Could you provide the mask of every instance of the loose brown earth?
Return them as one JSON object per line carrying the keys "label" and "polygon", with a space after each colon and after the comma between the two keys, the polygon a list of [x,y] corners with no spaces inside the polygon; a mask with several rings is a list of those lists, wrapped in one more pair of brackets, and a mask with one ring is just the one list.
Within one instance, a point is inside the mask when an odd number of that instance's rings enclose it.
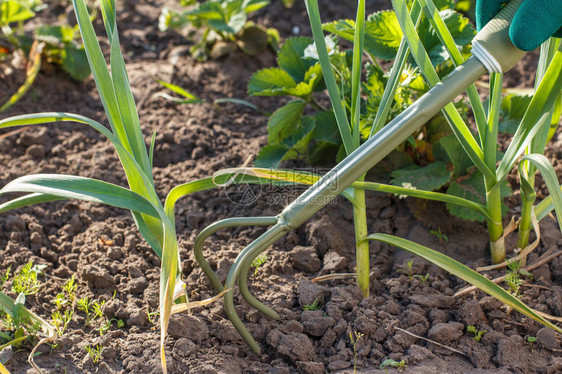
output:
{"label": "loose brown earth", "polygon": [[[351,373],[356,360],[358,373],[376,373],[383,359],[405,360],[411,373],[558,373],[562,371],[560,338],[480,292],[457,298],[451,296],[466,283],[415,257],[413,273],[430,275],[426,283],[398,272],[411,257],[398,250],[373,242],[371,249],[371,297],[363,299],[351,279],[314,284],[313,277],[332,272],[352,272],[354,268],[352,212],[347,202],[340,200],[268,249],[269,259],[250,280],[251,291],[280,314],[282,321],[272,321],[251,309],[236,295],[237,310],[262,347],[262,355],[252,355],[224,314],[221,300],[208,308],[172,317],[166,345],[170,373]],[[146,316],[158,307],[159,260],[140,236],[129,213],[97,204],[68,201],[35,206],[0,215],[0,271],[15,269],[29,261],[48,265],[40,293],[27,298],[27,306],[47,319],[55,309],[51,301],[71,274],[78,275],[78,296],[106,300],[105,316],[125,320],[125,328],[113,327],[102,336],[90,327],[84,328],[84,314],[78,311],[56,350],[44,344],[35,360],[47,373],[159,373],[159,330],[157,320]],[[246,83],[253,71],[274,64],[274,55],[269,51],[254,59],[237,52],[219,61],[196,63],[186,54],[185,41],[179,34],[158,32],[156,20],[163,4],[174,5],[172,0],[147,0],[119,11],[119,24],[130,77],[147,141],[157,130],[154,175],[161,197],[177,184],[207,176],[222,168],[239,166],[266,143],[266,117],[248,109],[227,105],[219,108],[209,104],[180,106],[151,97],[161,89],[152,76],[171,81],[210,101],[222,97],[247,98]],[[42,173],[78,174],[126,186],[126,180],[111,145],[91,129],[75,124],[39,126],[0,140],[0,186],[25,174]],[[473,267],[487,263],[487,242],[484,226],[450,218],[439,203],[420,209],[416,202],[370,192],[368,199],[370,232],[392,233],[441,250]],[[176,208],[183,274],[194,301],[215,294],[195,261],[191,251],[196,234],[211,222],[230,216],[275,215],[285,206],[282,197],[300,192],[267,188],[252,205],[234,205],[224,190],[199,193],[181,200]],[[92,80],[77,84],[59,71],[44,71],[26,97],[2,117],[30,112],[61,111],[77,113],[104,121],[103,110]],[[538,310],[562,316],[562,256],[533,271],[534,279],[523,290],[522,299]],[[264,230],[248,228],[222,231],[208,241],[205,253],[223,281],[238,252]],[[304,6],[298,2],[292,10],[284,9],[279,0],[252,18],[280,30],[282,37],[289,37],[295,25],[308,32]],[[541,244],[529,262],[545,251],[562,249],[562,240],[555,221],[547,217],[541,224]],[[536,55],[519,65],[508,79],[509,86],[530,87]],[[353,16],[354,1],[325,2],[324,20]],[[7,367],[13,373],[32,372],[26,361],[29,350],[14,351]],[[24,79],[18,71],[5,74],[0,102]],[[558,170],[562,168],[562,139],[558,136],[549,148],[549,156]],[[99,344],[104,347],[101,364],[95,366],[83,348]],[[398,331],[395,326],[465,352],[458,354]],[[51,22],[69,10],[61,5],[42,17],[42,22]],[[277,107],[275,99],[249,99],[269,112]],[[466,331],[467,324],[488,332],[476,343]],[[442,244],[429,230],[440,228],[450,241]],[[349,337],[350,331],[364,334],[355,345],[356,359]],[[386,1],[371,1],[368,11],[389,7]],[[302,311],[316,299],[321,300],[321,311]],[[412,211],[425,211],[425,225],[413,217]],[[532,351],[526,340],[527,336],[538,336]],[[508,205],[517,206],[518,196],[513,196]]]}

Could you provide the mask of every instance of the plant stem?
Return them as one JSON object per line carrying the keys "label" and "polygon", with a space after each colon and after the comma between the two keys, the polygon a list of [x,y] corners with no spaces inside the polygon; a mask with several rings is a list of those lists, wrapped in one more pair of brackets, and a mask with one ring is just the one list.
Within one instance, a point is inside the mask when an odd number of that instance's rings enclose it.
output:
{"label": "plant stem", "polygon": [[[354,225],[356,244],[356,265],[357,283],[364,297],[369,297],[369,241],[364,240],[368,234],[365,198],[365,190],[355,189],[354,192],[355,204],[353,204]],[[364,178],[363,176],[360,180],[361,182]]]}
{"label": "plant stem", "polygon": [[502,236],[503,232],[501,204],[501,194],[499,186],[495,188],[488,189],[488,182],[487,185],[487,205],[491,218],[487,222],[490,240],[490,245],[492,264],[496,264],[505,261],[505,242]]}

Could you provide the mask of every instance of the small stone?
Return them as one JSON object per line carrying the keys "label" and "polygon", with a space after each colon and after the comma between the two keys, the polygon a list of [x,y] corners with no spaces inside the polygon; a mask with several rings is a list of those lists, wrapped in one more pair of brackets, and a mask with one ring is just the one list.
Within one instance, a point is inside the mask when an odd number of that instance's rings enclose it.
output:
{"label": "small stone", "polygon": [[428,338],[435,341],[443,343],[453,341],[459,339],[463,334],[464,324],[457,322],[450,322],[448,323],[439,323],[435,325],[429,330],[428,334]]}
{"label": "small stone", "polygon": [[323,261],[323,265],[322,272],[327,273],[339,272],[345,269],[347,262],[346,258],[334,251],[329,251],[324,257]]}
{"label": "small stone", "polygon": [[195,352],[197,348],[194,342],[186,338],[179,338],[174,345],[174,350],[184,357],[189,355]]}
{"label": "small stone", "polygon": [[294,268],[297,270],[313,273],[317,272],[321,267],[321,262],[316,253],[315,249],[312,247],[297,246],[291,251],[290,255],[294,265]]}
{"label": "small stone", "polygon": [[537,332],[536,336],[536,340],[537,344],[544,348],[551,349],[558,349],[558,343],[557,338],[555,332],[552,328],[544,327]]}
{"label": "small stone", "polygon": [[316,362],[309,362],[297,361],[296,364],[298,369],[300,373],[307,374],[323,374],[325,371],[324,365],[322,363]]}

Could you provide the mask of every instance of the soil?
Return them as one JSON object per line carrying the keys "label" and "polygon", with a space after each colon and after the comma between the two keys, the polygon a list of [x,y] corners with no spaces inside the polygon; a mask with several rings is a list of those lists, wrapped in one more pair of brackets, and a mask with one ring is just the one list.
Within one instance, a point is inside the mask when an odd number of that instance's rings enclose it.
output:
{"label": "soil", "polygon": [[[410,373],[562,373],[561,337],[478,291],[455,299],[452,295],[467,284],[420,259],[379,243],[371,243],[371,296],[363,299],[352,279],[313,283],[315,276],[337,272],[353,272],[355,266],[352,213],[349,203],[339,199],[267,250],[268,259],[250,278],[250,291],[280,314],[281,321],[272,321],[249,307],[236,292],[238,312],[262,348],[262,355],[253,355],[227,319],[220,302],[172,318],[166,345],[170,373],[353,373],[383,373],[379,366],[385,359],[404,360]],[[48,320],[55,309],[52,300],[72,274],[76,275],[79,296],[105,302],[104,315],[113,325],[102,336],[94,326],[85,326],[85,314],[78,311],[56,347],[43,345],[34,361],[47,373],[160,373],[158,318],[157,314],[160,261],[137,231],[130,213],[93,203],[63,201],[25,208],[0,215],[0,272],[18,269],[30,260],[47,266],[40,292],[26,298],[26,305]],[[266,143],[266,117],[241,106],[177,105],[152,96],[162,90],[152,77],[174,82],[210,102],[221,97],[245,98],[269,112],[277,107],[274,99],[246,97],[246,82],[255,70],[275,64],[272,51],[253,58],[237,52],[219,60],[197,63],[188,56],[185,39],[179,34],[157,30],[157,18],[163,5],[175,6],[174,0],[133,1],[119,8],[120,35],[147,142],[156,130],[154,177],[161,197],[177,184],[203,177],[223,168],[240,166]],[[34,128],[0,139],[0,186],[25,174],[44,173],[78,174],[126,186],[124,175],[111,145],[91,128],[65,123]],[[427,206],[383,194],[368,193],[369,231],[398,235],[439,250],[474,268],[488,263],[485,227],[450,217],[440,203]],[[260,198],[248,205],[235,204],[225,190],[197,193],[180,201],[176,209],[183,274],[193,301],[214,296],[214,291],[197,265],[191,251],[196,235],[210,223],[226,217],[275,215],[301,190],[259,189]],[[62,111],[78,113],[102,121],[105,117],[92,79],[76,83],[61,71],[49,69],[40,74],[30,93],[1,117],[41,111]],[[522,300],[537,310],[557,316],[562,316],[562,256],[533,271],[534,278],[522,287]],[[218,232],[206,245],[205,253],[222,281],[239,251],[264,231],[260,228],[239,228]],[[284,39],[299,27],[301,33],[309,34],[304,6],[300,1],[287,11],[278,0],[251,18],[279,30]],[[549,250],[562,250],[562,237],[555,221],[549,216],[541,222],[541,243],[528,262]],[[509,87],[531,87],[536,54],[525,59],[506,79]],[[353,18],[354,1],[324,2],[323,19]],[[27,361],[28,349],[1,352],[10,357],[6,367],[13,373],[33,372]],[[5,84],[0,97],[3,102],[23,79],[18,69],[2,73]],[[557,135],[547,153],[560,175],[562,167],[562,136]],[[64,2],[42,18],[43,22],[56,21],[58,14],[71,14]],[[103,346],[100,363],[94,364],[84,347]],[[466,331],[467,325],[487,331],[478,343]],[[427,281],[399,272],[412,259],[412,274],[428,275]],[[388,1],[368,1],[368,12],[389,7]],[[410,335],[400,329],[456,349],[458,353]],[[429,231],[440,227],[449,241],[440,240]],[[518,194],[511,197],[508,206],[517,207]],[[353,346],[349,334],[362,334]],[[304,310],[317,300],[319,310]],[[526,339],[530,336],[538,338],[532,348]],[[412,212],[425,212],[420,222]],[[504,274],[497,270],[489,274],[494,277]],[[126,326],[118,328],[116,320],[122,320]],[[508,180],[517,185],[515,173]],[[518,214],[513,207],[507,216]]]}

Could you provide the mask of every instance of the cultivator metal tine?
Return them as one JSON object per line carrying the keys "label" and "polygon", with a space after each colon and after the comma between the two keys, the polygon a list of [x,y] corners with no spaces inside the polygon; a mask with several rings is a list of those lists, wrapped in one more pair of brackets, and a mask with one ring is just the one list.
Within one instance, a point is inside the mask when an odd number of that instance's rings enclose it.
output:
{"label": "cultivator metal tine", "polygon": [[[219,293],[223,291],[224,287],[203,255],[203,245],[206,239],[218,231],[222,229],[233,227],[258,226],[270,226],[276,224],[279,220],[275,217],[237,217],[220,220],[210,225],[200,232],[195,241],[193,248],[195,259],[217,292]],[[249,292],[247,284],[247,275],[255,256],[244,262],[239,265],[243,267],[240,272],[241,276],[239,283],[240,294],[248,301],[248,303],[269,317],[275,319],[279,319],[278,315],[275,311],[261,303]]]}

